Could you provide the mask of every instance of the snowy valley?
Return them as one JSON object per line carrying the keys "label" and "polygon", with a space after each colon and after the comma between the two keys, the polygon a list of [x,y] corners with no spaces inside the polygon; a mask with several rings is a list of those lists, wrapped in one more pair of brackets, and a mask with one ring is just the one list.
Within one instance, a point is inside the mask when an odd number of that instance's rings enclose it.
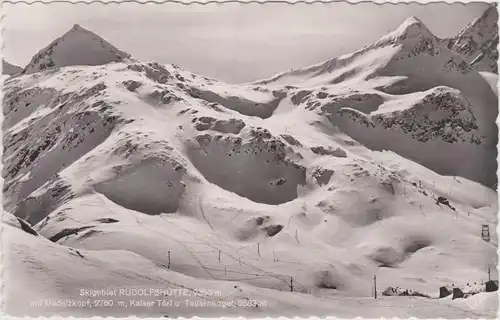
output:
{"label": "snowy valley", "polygon": [[[488,280],[488,269],[496,281],[497,247],[497,119],[498,111],[496,53],[498,12],[494,6],[453,40],[437,38],[418,18],[412,17],[378,41],[351,54],[247,84],[230,84],[189,72],[178,66],[139,61],[79,24],[38,52],[24,69],[9,71],[3,87],[3,268],[5,312],[14,315],[118,316],[131,315],[160,317],[289,316],[472,318],[494,318],[498,307],[497,292],[481,292],[463,299],[439,298],[439,287],[460,287],[464,291]],[[41,299],[88,300],[79,290],[112,290],[142,288],[128,294],[106,296],[109,305],[39,307]],[[424,296],[382,296],[387,287],[406,289]],[[481,239],[482,225],[489,226],[491,241]],[[167,290],[181,289],[186,295],[168,294]],[[178,307],[156,301],[179,301]],[[492,49],[478,59],[484,45]],[[155,288],[163,294],[148,295]],[[374,275],[378,297],[374,299]]]}

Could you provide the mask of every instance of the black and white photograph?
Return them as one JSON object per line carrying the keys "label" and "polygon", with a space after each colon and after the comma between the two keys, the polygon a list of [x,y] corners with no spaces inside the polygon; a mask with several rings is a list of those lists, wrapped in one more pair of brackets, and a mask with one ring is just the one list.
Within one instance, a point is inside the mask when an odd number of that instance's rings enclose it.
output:
{"label": "black and white photograph", "polygon": [[208,2],[129,1],[122,3],[13,0],[1,4],[2,114],[2,314],[14,317],[27,317],[252,318],[278,317],[495,319],[498,311],[498,197],[497,193],[498,93],[498,14],[496,2],[377,3],[373,2]]}

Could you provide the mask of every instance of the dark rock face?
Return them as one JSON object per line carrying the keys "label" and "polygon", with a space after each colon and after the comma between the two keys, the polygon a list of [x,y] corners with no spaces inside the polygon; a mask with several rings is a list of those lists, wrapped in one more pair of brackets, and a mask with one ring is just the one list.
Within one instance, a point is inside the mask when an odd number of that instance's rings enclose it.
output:
{"label": "dark rock face", "polygon": [[299,141],[292,136],[287,134],[282,134],[281,136],[285,141],[291,145],[301,147],[302,145]]}
{"label": "dark rock face", "polygon": [[262,216],[264,217],[259,217],[255,220],[256,224],[256,225],[260,226],[264,224],[262,223],[268,222],[270,220],[270,216]]}
{"label": "dark rock face", "polygon": [[243,128],[245,127],[245,123],[241,120],[232,118],[227,120],[219,120],[212,117],[202,116],[203,117],[194,118],[194,126],[196,130],[200,131],[211,130],[216,131],[222,133],[229,133],[236,134],[240,133]]}
{"label": "dark rock face", "polygon": [[179,97],[169,89],[164,89],[162,90],[156,90],[152,92],[149,96],[149,102],[154,105],[157,106],[169,104],[173,102],[182,101],[182,98]]}
{"label": "dark rock face", "polygon": [[343,149],[339,148],[333,149],[330,147],[327,149],[322,146],[319,146],[315,147],[311,147],[311,151],[316,154],[321,155],[327,155],[336,157],[343,158],[347,157],[347,154]]}
{"label": "dark rock face", "polygon": [[334,170],[322,168],[318,168],[313,172],[313,176],[317,181],[320,186],[327,185],[329,182],[331,178],[334,173]]}
{"label": "dark rock face", "polygon": [[296,93],[291,96],[291,100],[294,105],[298,105],[306,100],[307,96],[308,96],[313,92],[309,90],[303,90]]}
{"label": "dark rock face", "polygon": [[386,129],[402,131],[420,142],[439,139],[449,143],[460,142],[477,144],[481,144],[483,137],[474,134],[473,132],[478,129],[475,116],[472,111],[472,107],[466,99],[461,99],[455,92],[442,88],[434,93],[426,96],[421,102],[417,103],[410,108],[399,112],[393,112],[389,114],[375,116],[372,120],[374,125],[381,125]]}
{"label": "dark rock face", "polygon": [[123,84],[129,91],[133,92],[142,85],[142,83],[134,80],[126,80],[128,81],[124,81]]}
{"label": "dark rock face", "polygon": [[144,73],[147,78],[155,82],[162,84],[166,83],[174,77],[171,74],[164,66],[160,64],[155,62],[149,63],[138,63],[132,64],[127,67],[129,69],[137,72]]}

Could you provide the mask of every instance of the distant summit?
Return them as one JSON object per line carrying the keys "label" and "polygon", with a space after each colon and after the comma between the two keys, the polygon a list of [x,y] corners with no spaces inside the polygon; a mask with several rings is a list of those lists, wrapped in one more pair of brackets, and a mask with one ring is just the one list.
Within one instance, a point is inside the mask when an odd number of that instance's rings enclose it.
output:
{"label": "distant summit", "polygon": [[391,32],[382,38],[379,42],[386,40],[392,39],[393,41],[404,42],[408,42],[417,40],[421,38],[436,38],[432,33],[422,21],[416,17],[412,16],[404,21],[397,29]]}
{"label": "distant summit", "polygon": [[130,57],[130,55],[118,49],[101,37],[77,24],[75,24],[68,32],[55,40],[46,47],[37,53],[23,71],[24,74],[28,74],[41,71],[46,69],[76,65],[88,65],[93,66],[106,64],[112,62],[118,62]]}
{"label": "distant summit", "polygon": [[496,4],[493,4],[478,18],[465,27],[458,35],[450,39],[445,39],[448,48],[459,54],[478,71],[485,71],[498,73],[497,63],[498,57],[498,52],[497,48],[499,40],[497,23],[498,19],[498,13]]}
{"label": "distant summit", "polygon": [[[448,50],[441,40],[434,35],[421,20],[416,17],[410,17],[402,22],[395,30],[383,36],[377,41],[355,52],[330,59],[318,64],[278,74],[272,78],[255,82],[257,84],[277,84],[296,85],[306,83],[310,85],[319,83],[330,84],[340,83],[349,80],[363,81],[380,76],[402,76],[425,79],[412,82],[417,86],[421,86],[417,83],[435,83],[435,80],[427,81],[433,77],[445,77],[453,82],[455,78],[455,73],[466,74],[471,70],[470,65],[459,55]],[[423,85],[419,91],[429,90],[431,86]],[[411,92],[414,88],[410,88],[406,91]],[[450,71],[453,75],[449,75]]]}
{"label": "distant summit", "polygon": [[[444,175],[457,175],[491,186],[496,182],[496,177],[490,173],[496,170],[497,127],[492,120],[497,118],[497,97],[490,86],[462,55],[447,48],[446,43],[434,35],[420,19],[411,16],[394,30],[373,43],[355,52],[337,57],[318,64],[279,74],[270,79],[259,81],[254,84],[272,86],[277,89],[283,86],[298,90],[298,97],[309,92],[310,88],[335,86],[346,96],[335,103],[325,101],[323,92],[317,99],[308,99],[309,107],[328,117],[331,123],[355,140],[376,150],[390,150]],[[351,88],[364,88],[371,87],[377,91],[361,97],[351,93]],[[458,162],[453,160],[470,153],[475,155],[474,160]],[[380,93],[391,95],[394,101],[379,104],[384,98]],[[441,118],[435,118],[442,113],[447,116]],[[396,104],[397,96],[403,100]],[[363,107],[356,109],[360,103]]]}
{"label": "distant summit", "polygon": [[23,69],[21,67],[11,64],[8,62],[4,60],[2,60],[2,74],[5,75],[11,75],[16,74],[22,72]]}

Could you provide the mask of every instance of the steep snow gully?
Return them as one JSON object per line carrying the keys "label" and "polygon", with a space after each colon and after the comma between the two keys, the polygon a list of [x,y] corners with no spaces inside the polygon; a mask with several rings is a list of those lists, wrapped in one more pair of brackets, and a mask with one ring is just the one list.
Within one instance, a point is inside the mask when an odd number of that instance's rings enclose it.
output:
{"label": "steep snow gully", "polygon": [[[3,106],[3,189],[5,257],[5,311],[11,315],[140,316],[331,316],[480,318],[493,317],[499,302],[495,295],[470,288],[467,299],[440,298],[440,286],[467,289],[466,283],[483,283],[497,263],[497,232],[496,156],[498,103],[495,88],[497,52],[492,49],[499,36],[491,21],[498,15],[494,6],[453,39],[438,39],[418,18],[412,17],[378,41],[356,52],[249,84],[233,85],[191,73],[176,66],[138,60],[78,24],[37,53],[23,70],[4,62],[5,84]],[[171,307],[155,304],[159,297],[126,296],[153,304],[149,308],[119,305],[123,297],[109,296],[113,308],[40,307],[34,302],[44,298],[77,299],[81,288],[96,289],[142,288],[200,290],[190,301],[205,305]],[[379,295],[385,290],[390,296],[372,299],[374,274]],[[245,301],[252,307],[215,307],[232,302]],[[483,241],[480,230],[488,225],[491,240]],[[476,48],[492,48],[482,56]],[[411,299],[395,293],[411,291]]]}

